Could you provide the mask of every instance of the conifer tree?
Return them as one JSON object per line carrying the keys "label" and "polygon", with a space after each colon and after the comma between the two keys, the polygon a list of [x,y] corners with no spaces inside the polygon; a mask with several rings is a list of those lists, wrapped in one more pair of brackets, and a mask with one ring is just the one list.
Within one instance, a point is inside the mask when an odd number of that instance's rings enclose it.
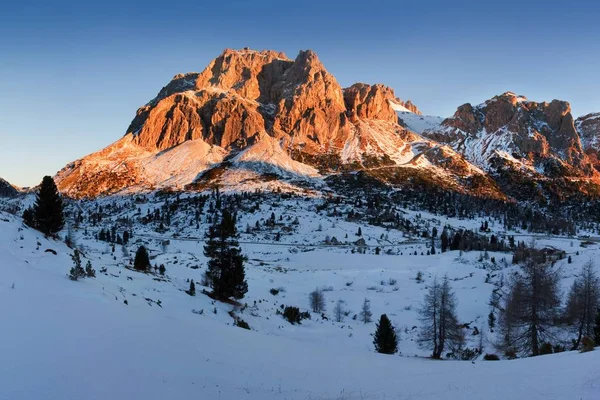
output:
{"label": "conifer tree", "polygon": [[85,272],[83,268],[81,266],[81,259],[79,250],[75,249],[71,256],[74,266],[70,269],[69,278],[72,280],[76,281],[80,278],[86,277],[85,276]]}
{"label": "conifer tree", "polygon": [[64,224],[63,204],[62,199],[54,182],[50,176],[45,176],[42,181],[33,210],[34,224],[36,229],[47,235],[54,235],[63,228]]}
{"label": "conifer tree", "polygon": [[95,270],[93,268],[90,260],[88,260],[86,264],[85,271],[86,276],[88,277],[95,278],[96,274]]}
{"label": "conifer tree", "polygon": [[190,284],[189,288],[188,293],[190,296],[195,296],[196,293],[194,281],[192,280],[190,280]]}
{"label": "conifer tree", "polygon": [[393,354],[397,352],[398,339],[394,328],[386,314],[382,314],[379,321],[376,325],[376,331],[374,337],[373,343],[377,352],[385,354]]}
{"label": "conifer tree", "polygon": [[135,256],[134,263],[134,267],[136,270],[143,271],[147,271],[150,267],[150,262],[148,253],[145,247],[144,246],[140,246],[137,251]]}
{"label": "conifer tree", "polygon": [[225,300],[231,298],[239,299],[243,298],[247,291],[248,287],[245,277],[244,263],[247,259],[241,252],[237,238],[236,221],[234,216],[226,209],[222,213],[222,217],[220,221],[216,217],[206,233],[206,244],[204,248],[204,254],[209,259],[206,277],[212,288],[214,297],[220,300]]}

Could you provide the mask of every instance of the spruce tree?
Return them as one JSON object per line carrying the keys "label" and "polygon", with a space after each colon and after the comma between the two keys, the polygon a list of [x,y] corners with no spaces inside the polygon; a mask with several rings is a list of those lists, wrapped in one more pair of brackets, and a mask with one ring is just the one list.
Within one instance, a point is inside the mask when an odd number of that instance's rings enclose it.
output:
{"label": "spruce tree", "polygon": [[190,284],[189,288],[188,293],[190,296],[195,296],[196,293],[194,281],[192,280],[190,280]]}
{"label": "spruce tree", "polygon": [[142,271],[146,271],[150,268],[150,264],[148,252],[144,246],[140,246],[137,251],[135,256],[134,263],[134,268],[137,270]]}
{"label": "spruce tree", "polygon": [[95,276],[96,273],[92,266],[91,261],[88,260],[88,261],[85,268],[85,273],[87,277],[95,278],[96,274]]}
{"label": "spruce tree", "polygon": [[72,253],[71,258],[73,261],[74,266],[70,269],[69,278],[72,280],[76,281],[80,278],[86,277],[85,276],[85,272],[83,268],[81,266],[81,259],[79,250],[75,249],[73,255]]}
{"label": "spruce tree", "polygon": [[226,209],[222,213],[222,217],[220,221],[216,217],[206,233],[206,243],[204,249],[205,256],[209,259],[206,277],[212,288],[214,297],[220,300],[225,300],[231,298],[239,299],[243,298],[247,291],[248,287],[245,277],[244,264],[246,258],[241,252],[237,238],[236,223],[235,217]]}
{"label": "spruce tree", "polygon": [[380,318],[379,323],[376,324],[377,328],[375,333],[373,343],[377,352],[385,354],[393,354],[397,352],[398,339],[394,328],[386,314],[382,314]]}
{"label": "spruce tree", "polygon": [[61,197],[53,180],[50,176],[45,176],[42,181],[33,210],[34,224],[36,229],[47,235],[54,235],[64,227],[63,203]]}

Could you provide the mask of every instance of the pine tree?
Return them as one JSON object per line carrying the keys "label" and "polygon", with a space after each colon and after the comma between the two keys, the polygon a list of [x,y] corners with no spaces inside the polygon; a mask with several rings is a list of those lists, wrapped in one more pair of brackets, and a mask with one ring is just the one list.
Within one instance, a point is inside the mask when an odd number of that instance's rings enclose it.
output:
{"label": "pine tree", "polygon": [[50,176],[45,176],[42,181],[33,210],[34,222],[35,228],[47,235],[51,235],[55,234],[63,228],[64,224],[63,204],[62,199],[54,182]]}
{"label": "pine tree", "polygon": [[196,293],[194,281],[192,280],[190,280],[190,284],[189,289],[187,293],[191,296],[195,296]]}
{"label": "pine tree", "polygon": [[69,278],[72,280],[76,281],[80,278],[86,277],[85,276],[85,272],[83,268],[81,266],[81,259],[79,250],[75,249],[71,256],[74,266],[70,269]]}
{"label": "pine tree", "polygon": [[245,277],[244,263],[247,259],[241,252],[237,238],[236,223],[235,218],[226,208],[222,213],[222,217],[220,221],[216,218],[206,233],[206,244],[204,248],[204,254],[209,260],[206,274],[207,280],[211,285],[214,297],[220,300],[225,300],[231,298],[239,299],[243,298],[247,291],[248,287]]}
{"label": "pine tree", "polygon": [[397,352],[398,340],[395,330],[391,322],[388,318],[386,314],[382,314],[379,321],[376,325],[376,330],[373,342],[375,349],[378,353],[389,354],[394,354]]}
{"label": "pine tree", "polygon": [[86,276],[89,277],[94,278],[96,277],[96,273],[92,266],[91,262],[89,259],[86,264],[85,271]]}
{"label": "pine tree", "polygon": [[445,228],[444,229],[440,238],[441,242],[441,252],[443,253],[447,251],[449,242],[447,231]]}
{"label": "pine tree", "polygon": [[150,262],[148,253],[145,247],[144,246],[140,246],[137,251],[135,256],[134,263],[134,267],[136,270],[143,271],[148,271],[150,268]]}

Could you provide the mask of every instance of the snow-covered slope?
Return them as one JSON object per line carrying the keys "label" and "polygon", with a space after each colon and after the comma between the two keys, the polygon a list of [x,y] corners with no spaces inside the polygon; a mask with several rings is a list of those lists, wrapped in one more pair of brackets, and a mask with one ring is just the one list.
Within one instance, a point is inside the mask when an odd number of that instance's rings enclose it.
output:
{"label": "snow-covered slope", "polygon": [[420,134],[427,130],[437,129],[441,124],[444,118],[436,116],[419,115],[405,110],[396,109],[399,119],[400,124],[404,126],[408,129],[412,131]]}
{"label": "snow-covered slope", "polygon": [[[325,237],[354,238],[358,224],[315,213],[310,201],[264,201],[255,212],[240,214],[239,227],[268,218],[273,211],[286,222],[297,217],[301,221],[295,232],[283,234],[280,243],[268,239],[272,233],[242,233],[243,250],[249,257],[247,276],[250,290],[244,301],[249,307],[236,308],[215,302],[200,293],[193,297],[186,295],[188,277],[198,282],[205,266],[201,243],[189,237],[205,230],[204,219],[199,229],[188,223],[185,211],[174,214],[171,224],[180,228],[157,235],[152,226],[137,223],[137,207],[128,207],[128,197],[81,203],[85,211],[101,204],[106,211],[104,223],[128,216],[132,219],[134,235],[127,254],[143,243],[150,249],[152,263],[167,265],[166,276],[138,273],[126,268],[128,255],[92,238],[97,228],[85,222],[78,228],[73,227],[74,240],[97,270],[97,277],[74,282],[65,277],[71,265],[69,248],[24,226],[17,217],[0,212],[0,260],[3,268],[0,286],[0,303],[5,304],[0,345],[0,399],[20,400],[47,399],[159,399],[192,396],[209,399],[378,399],[385,398],[452,399],[594,399],[598,389],[595,366],[600,362],[600,352],[562,354],[521,360],[493,362],[433,361],[418,357],[428,353],[415,345],[418,308],[427,284],[436,275],[448,274],[459,299],[459,317],[486,332],[487,300],[494,286],[486,282],[488,271],[476,259],[477,255],[452,252],[430,256],[407,255],[411,251],[421,251],[428,245],[376,226],[362,226],[366,244],[381,246],[386,254],[355,254],[346,247],[317,247]],[[371,343],[374,326],[352,319],[366,296],[371,300],[374,316],[386,312],[399,330],[401,357],[374,354]],[[326,287],[327,313],[331,318],[334,305],[339,298],[350,312],[343,322],[321,319],[317,314],[300,325],[291,325],[275,312],[284,304],[308,308],[307,293],[317,286]],[[563,267],[567,286],[582,263],[598,252],[595,246]],[[428,224],[476,227],[479,222],[432,218]],[[230,311],[249,322],[252,332],[233,326]],[[141,217],[161,202],[137,203]],[[432,216],[406,210],[406,216],[419,222]],[[569,239],[550,239],[552,245],[569,250]],[[424,283],[414,281],[417,271],[423,271]],[[493,352],[489,335],[483,345]],[[472,346],[480,337],[468,335]],[[270,288],[278,288],[278,295],[269,294]]]}

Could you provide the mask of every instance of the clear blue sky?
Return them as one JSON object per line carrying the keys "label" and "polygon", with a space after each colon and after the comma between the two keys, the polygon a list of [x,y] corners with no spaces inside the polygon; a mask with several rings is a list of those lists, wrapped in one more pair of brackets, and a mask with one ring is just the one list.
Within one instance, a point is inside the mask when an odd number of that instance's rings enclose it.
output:
{"label": "clear blue sky", "polygon": [[600,6],[592,1],[445,1],[255,1],[149,1],[135,3],[107,0],[91,2],[29,1],[4,2],[0,11],[0,176],[21,187],[39,183],[43,175],[52,175],[67,163],[110,144],[123,135],[137,108],[147,102],[178,72],[200,71],[225,48],[276,49],[294,58],[299,50],[312,48],[344,87],[356,82],[384,83],[394,88],[399,98],[412,100],[427,114],[449,116],[463,102],[479,103],[508,89],[538,101],[560,98],[571,102],[575,116],[600,110]]}

